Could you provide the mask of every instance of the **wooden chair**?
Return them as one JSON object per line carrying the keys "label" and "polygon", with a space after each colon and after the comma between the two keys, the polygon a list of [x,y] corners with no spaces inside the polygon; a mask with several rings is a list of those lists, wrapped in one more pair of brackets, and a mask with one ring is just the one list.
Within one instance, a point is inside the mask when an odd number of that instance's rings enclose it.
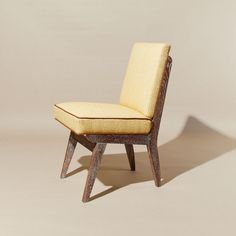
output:
{"label": "wooden chair", "polygon": [[119,104],[96,103],[77,102],[63,103],[54,105],[54,118],[71,130],[61,175],[61,178],[65,178],[76,146],[78,142],[88,149],[92,152],[91,160],[82,200],[84,202],[89,201],[90,196],[101,161],[107,143],[120,143],[125,145],[129,163],[131,170],[135,171],[135,160],[133,144],[137,144],[146,145],[156,186],[161,186],[161,178],[157,142],[158,133],[162,114],[172,60],[169,55],[170,46],[166,44],[152,43],[135,43],[132,50],[121,93]]}

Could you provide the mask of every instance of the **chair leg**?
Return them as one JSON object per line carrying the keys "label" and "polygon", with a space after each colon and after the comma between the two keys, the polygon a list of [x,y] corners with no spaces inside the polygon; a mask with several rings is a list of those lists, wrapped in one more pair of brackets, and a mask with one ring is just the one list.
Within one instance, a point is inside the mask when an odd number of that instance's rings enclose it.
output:
{"label": "chair leg", "polygon": [[160,168],[159,157],[158,153],[157,142],[151,140],[147,145],[148,153],[151,165],[152,172],[154,177],[155,184],[158,188],[161,184],[161,177]]}
{"label": "chair leg", "polygon": [[101,159],[106,147],[106,144],[104,143],[97,143],[93,151],[91,158],[90,165],[88,173],[85,187],[82,200],[83,202],[87,202],[89,200],[95,180],[101,161]]}
{"label": "chair leg", "polygon": [[135,171],[135,158],[133,146],[132,144],[125,144],[126,151],[129,162],[130,167],[131,171]]}
{"label": "chair leg", "polygon": [[72,157],[74,153],[75,147],[76,149],[77,142],[74,138],[72,133],[70,133],[70,137],[69,138],[67,147],[65,155],[65,157],[61,173],[61,178],[65,178],[69,167],[69,165],[71,161]]}

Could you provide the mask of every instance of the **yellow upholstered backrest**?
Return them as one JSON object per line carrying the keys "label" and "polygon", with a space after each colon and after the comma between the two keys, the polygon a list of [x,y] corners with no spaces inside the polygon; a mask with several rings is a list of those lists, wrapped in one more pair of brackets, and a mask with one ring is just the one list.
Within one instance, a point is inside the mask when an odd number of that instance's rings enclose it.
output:
{"label": "yellow upholstered backrest", "polygon": [[152,43],[135,43],[132,50],[122,89],[120,99],[120,104],[129,107],[138,111],[150,118],[153,117],[156,101],[162,77],[165,67],[166,61],[168,57],[170,46],[166,44]]}

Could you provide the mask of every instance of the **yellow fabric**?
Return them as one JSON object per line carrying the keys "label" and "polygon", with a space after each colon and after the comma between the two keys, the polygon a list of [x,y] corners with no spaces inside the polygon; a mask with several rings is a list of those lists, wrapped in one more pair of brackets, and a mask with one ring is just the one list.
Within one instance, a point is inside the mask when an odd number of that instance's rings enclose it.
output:
{"label": "yellow fabric", "polygon": [[67,103],[56,104],[54,107],[54,118],[74,132],[78,134],[134,134],[149,133],[151,126],[151,121],[147,117],[140,113],[134,110],[119,104],[93,103],[79,102],[71,102]]}
{"label": "yellow fabric", "polygon": [[156,101],[160,84],[165,67],[166,62],[170,48],[170,46],[166,44],[150,43],[136,43],[133,47],[130,58],[124,81],[120,98],[120,104],[129,107],[138,111],[150,118],[153,117]]}

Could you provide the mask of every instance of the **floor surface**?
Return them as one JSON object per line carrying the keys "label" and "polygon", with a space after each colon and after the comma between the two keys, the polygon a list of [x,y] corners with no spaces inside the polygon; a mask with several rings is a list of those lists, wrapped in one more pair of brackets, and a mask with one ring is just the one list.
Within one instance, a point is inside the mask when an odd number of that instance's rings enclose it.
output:
{"label": "floor surface", "polygon": [[164,143],[159,145],[163,183],[160,188],[155,188],[145,147],[135,145],[137,170],[133,172],[129,171],[129,166],[124,147],[120,145],[108,145],[102,163],[92,194],[92,201],[84,204],[81,200],[86,177],[89,160],[89,151],[78,144],[70,169],[70,175],[65,179],[59,178],[68,136],[55,137],[51,135],[11,134],[0,136],[0,184],[1,188],[0,203],[0,235],[6,236],[51,235],[84,235],[163,235],[187,236],[220,235],[236,235],[235,223],[236,219],[236,188],[234,182],[236,178],[236,139],[219,132],[193,117],[189,117],[181,133],[177,136]]}

